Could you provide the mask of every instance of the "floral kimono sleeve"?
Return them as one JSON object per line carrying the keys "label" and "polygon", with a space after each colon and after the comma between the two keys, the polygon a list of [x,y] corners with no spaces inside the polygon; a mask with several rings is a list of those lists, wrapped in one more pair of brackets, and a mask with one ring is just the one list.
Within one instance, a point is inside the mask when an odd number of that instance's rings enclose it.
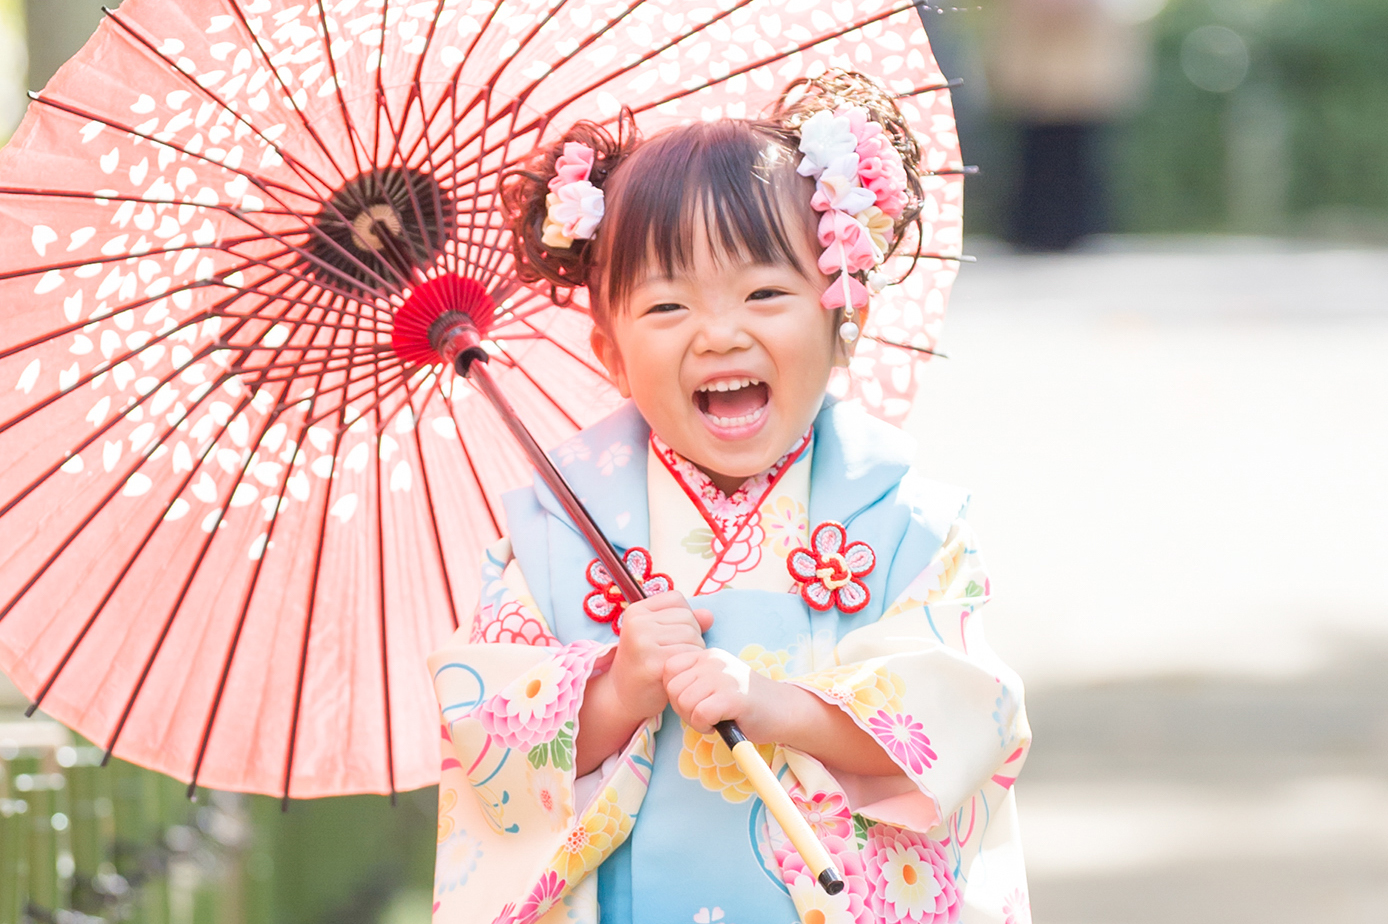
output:
{"label": "floral kimono sleeve", "polygon": [[[471,627],[460,631],[428,660],[441,708],[441,771],[434,921],[530,923],[554,920],[595,920],[596,908],[592,871],[627,837],[645,791],[645,774],[623,773],[613,760],[599,773],[576,781],[574,757],[579,713],[588,678],[605,669],[615,645],[582,640],[562,646],[532,600],[506,539],[486,551],[481,599]],[[653,733],[643,727],[620,756],[637,770],[649,765]]]}
{"label": "floral kimono sleeve", "polygon": [[937,556],[887,608],[879,621],[844,635],[835,651],[836,667],[799,677],[794,682],[846,711],[858,725],[873,736],[930,801],[935,821],[943,820],[991,780],[1006,789],[1015,779],[1031,737],[1021,702],[1021,682],[987,645],[976,610],[989,600],[990,585],[966,523],[957,520]]}
{"label": "floral kimono sleeve", "polygon": [[[1017,677],[986,644],[976,610],[989,600],[990,586],[967,525],[957,520],[936,557],[886,609],[880,620],[844,635],[835,649],[836,666],[790,680],[845,711],[881,745],[903,771],[900,777],[860,777],[828,769],[809,755],[778,747],[776,764],[790,771],[792,796],[842,865],[849,888],[846,909],[855,921],[957,921],[1024,921],[1025,881],[1010,792],[1031,740]],[[800,858],[781,846],[776,857],[802,915],[828,899],[816,892]]]}

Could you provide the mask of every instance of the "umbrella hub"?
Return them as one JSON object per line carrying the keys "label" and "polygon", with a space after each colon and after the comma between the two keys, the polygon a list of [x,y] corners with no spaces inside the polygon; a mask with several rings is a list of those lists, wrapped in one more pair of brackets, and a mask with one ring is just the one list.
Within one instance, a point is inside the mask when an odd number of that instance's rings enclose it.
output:
{"label": "umbrella hub", "polygon": [[451,196],[433,175],[402,167],[385,167],[361,174],[344,182],[314,217],[314,234],[307,246],[312,274],[328,286],[370,296],[414,277],[413,270],[434,268],[456,229],[456,210]]}
{"label": "umbrella hub", "polygon": [[449,273],[431,279],[415,287],[394,315],[391,347],[406,363],[424,365],[442,362],[454,363],[462,356],[468,364],[474,359],[486,359],[481,343],[493,321],[496,306],[483,285],[476,280]]}
{"label": "umbrella hub", "polygon": [[353,230],[352,242],[361,250],[376,252],[386,247],[382,235],[377,233],[378,226],[391,236],[400,237],[403,231],[403,224],[400,217],[390,205],[379,203],[369,207],[358,214],[351,222]]}

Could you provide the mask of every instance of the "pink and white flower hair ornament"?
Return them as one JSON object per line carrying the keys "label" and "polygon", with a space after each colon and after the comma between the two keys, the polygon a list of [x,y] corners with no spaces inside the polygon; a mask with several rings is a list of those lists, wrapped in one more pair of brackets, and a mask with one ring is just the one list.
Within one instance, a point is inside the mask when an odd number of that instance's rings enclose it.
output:
{"label": "pink and white flower hair ornament", "polygon": [[605,204],[603,191],[591,183],[591,174],[596,156],[594,150],[583,142],[565,142],[563,151],[555,163],[555,176],[548,181],[549,192],[546,197],[547,213],[543,226],[542,243],[549,248],[569,249],[575,240],[592,238],[604,214]]}
{"label": "pink and white flower hair ornament", "polygon": [[[810,205],[821,214],[817,240],[825,248],[818,262],[821,272],[836,277],[820,298],[822,306],[829,310],[844,309],[845,317],[839,336],[851,344],[861,332],[853,319],[855,311],[867,306],[870,289],[877,292],[888,280],[879,269],[895,237],[895,222],[902,217],[909,198],[906,172],[901,157],[880,124],[870,119],[867,110],[859,106],[842,106],[835,110],[820,110],[801,124],[799,150],[802,156],[796,172],[816,180],[816,189]],[[857,277],[866,273],[868,287]]]}

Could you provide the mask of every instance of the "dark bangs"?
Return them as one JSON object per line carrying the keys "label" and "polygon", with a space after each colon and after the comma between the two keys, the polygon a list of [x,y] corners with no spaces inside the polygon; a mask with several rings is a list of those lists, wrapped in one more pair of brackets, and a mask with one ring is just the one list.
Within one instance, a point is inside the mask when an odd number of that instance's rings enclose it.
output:
{"label": "dark bangs", "polygon": [[796,152],[792,136],[775,127],[753,122],[727,120],[685,125],[646,141],[624,162],[605,188],[608,195],[596,261],[604,270],[594,306],[600,319],[624,302],[633,287],[655,269],[667,277],[690,269],[694,260],[696,233],[704,232],[718,257],[792,266],[804,276],[814,267],[803,267],[792,242],[795,236],[813,237],[814,214],[809,202],[814,186],[795,172]]}

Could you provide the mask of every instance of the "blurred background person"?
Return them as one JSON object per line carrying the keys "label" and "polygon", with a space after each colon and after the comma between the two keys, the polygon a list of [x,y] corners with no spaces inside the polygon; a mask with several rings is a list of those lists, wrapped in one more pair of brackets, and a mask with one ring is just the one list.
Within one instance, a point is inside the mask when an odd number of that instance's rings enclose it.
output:
{"label": "blurred background person", "polygon": [[999,116],[1009,122],[1015,132],[1015,174],[1004,234],[1015,247],[1027,251],[1060,251],[1089,235],[1110,230],[1107,164],[1103,147],[1105,131],[1120,117],[1136,111],[1148,90],[1151,41],[1141,20],[1150,12],[1150,0],[996,0],[984,9],[988,20],[985,60],[989,88]]}

